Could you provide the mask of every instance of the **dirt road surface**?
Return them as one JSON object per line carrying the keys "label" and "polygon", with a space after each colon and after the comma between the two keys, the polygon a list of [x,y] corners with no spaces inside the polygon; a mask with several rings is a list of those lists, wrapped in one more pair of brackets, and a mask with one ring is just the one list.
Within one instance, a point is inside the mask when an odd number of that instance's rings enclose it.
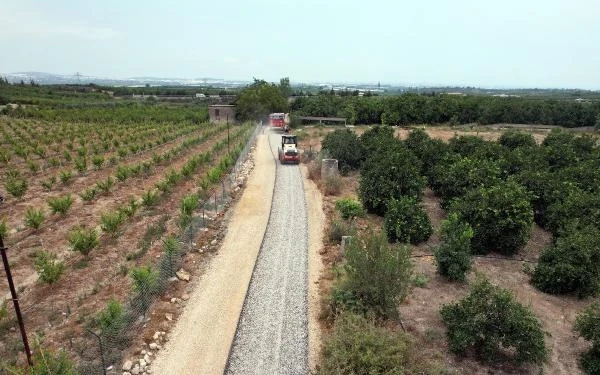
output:
{"label": "dirt road surface", "polygon": [[231,343],[235,334],[237,324],[253,269],[268,220],[275,177],[275,162],[271,153],[266,135],[258,136],[255,158],[255,168],[248,181],[246,189],[237,204],[218,255],[212,260],[208,269],[198,282],[165,348],[161,350],[152,365],[153,374],[161,375],[174,374],[223,374]]}
{"label": "dirt road surface", "polygon": [[[226,370],[226,374],[307,374],[309,369],[308,354],[308,234],[307,207],[304,192],[303,181],[299,166],[295,165],[278,165],[269,221],[241,315]],[[276,134],[270,134],[272,152],[276,153],[280,137]]]}

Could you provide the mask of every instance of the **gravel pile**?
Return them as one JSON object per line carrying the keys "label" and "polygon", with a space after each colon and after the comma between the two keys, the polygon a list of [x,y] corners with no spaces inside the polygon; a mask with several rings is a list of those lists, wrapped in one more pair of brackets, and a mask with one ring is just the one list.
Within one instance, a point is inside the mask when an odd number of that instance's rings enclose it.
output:
{"label": "gravel pile", "polygon": [[[307,263],[308,231],[306,205],[301,174],[298,165],[278,165],[270,218],[251,281],[227,364],[226,373],[231,374],[308,374]],[[274,132],[269,137],[275,157],[280,139],[280,135]]]}

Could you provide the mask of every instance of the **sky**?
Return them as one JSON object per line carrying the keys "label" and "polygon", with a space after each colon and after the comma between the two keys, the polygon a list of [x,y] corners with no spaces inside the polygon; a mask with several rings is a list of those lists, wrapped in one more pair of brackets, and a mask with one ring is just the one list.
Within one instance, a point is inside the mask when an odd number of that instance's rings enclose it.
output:
{"label": "sky", "polygon": [[0,0],[0,73],[36,71],[70,75],[80,71],[81,75],[114,78],[140,77],[217,78],[232,80],[250,80],[254,77],[276,82],[281,77],[289,77],[292,82],[341,82],[374,83],[417,86],[466,86],[504,88],[565,88],[600,89],[600,0],[361,0],[212,0],[167,1],[143,0],[66,1]]}

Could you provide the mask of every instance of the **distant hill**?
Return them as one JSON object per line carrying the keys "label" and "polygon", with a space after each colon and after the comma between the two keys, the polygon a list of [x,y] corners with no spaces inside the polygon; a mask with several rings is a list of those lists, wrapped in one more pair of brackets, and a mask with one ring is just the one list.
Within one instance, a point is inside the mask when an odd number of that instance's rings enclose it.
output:
{"label": "distant hill", "polygon": [[55,84],[86,84],[93,83],[98,85],[117,86],[143,86],[147,85],[154,86],[209,86],[222,87],[226,88],[243,86],[249,83],[249,81],[234,81],[215,78],[194,78],[190,79],[184,78],[141,77],[135,77],[119,79],[81,75],[64,75],[41,72],[18,72],[14,73],[0,73],[0,76],[4,76],[12,83],[18,83],[22,81],[29,83],[32,79],[35,83],[44,85]]}

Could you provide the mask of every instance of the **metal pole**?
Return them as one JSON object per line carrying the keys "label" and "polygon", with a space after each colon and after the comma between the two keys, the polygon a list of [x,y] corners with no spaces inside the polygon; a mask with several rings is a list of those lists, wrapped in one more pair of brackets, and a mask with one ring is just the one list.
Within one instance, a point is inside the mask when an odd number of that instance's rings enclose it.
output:
{"label": "metal pole", "polygon": [[102,340],[100,336],[91,330],[90,329],[86,329],[86,330],[97,338],[99,343],[99,346],[101,357],[103,371],[103,375],[106,375],[106,365],[105,361],[103,345],[102,344]]}
{"label": "metal pole", "polygon": [[226,114],[227,130],[227,139],[228,151],[228,155],[230,152],[230,137],[229,128],[228,113]]}
{"label": "metal pole", "polygon": [[33,366],[30,349],[20,308],[17,293],[15,289],[9,264],[6,253],[6,249],[3,242],[2,236],[0,234],[0,250],[11,294],[13,303],[17,317],[24,346],[29,366]]}

